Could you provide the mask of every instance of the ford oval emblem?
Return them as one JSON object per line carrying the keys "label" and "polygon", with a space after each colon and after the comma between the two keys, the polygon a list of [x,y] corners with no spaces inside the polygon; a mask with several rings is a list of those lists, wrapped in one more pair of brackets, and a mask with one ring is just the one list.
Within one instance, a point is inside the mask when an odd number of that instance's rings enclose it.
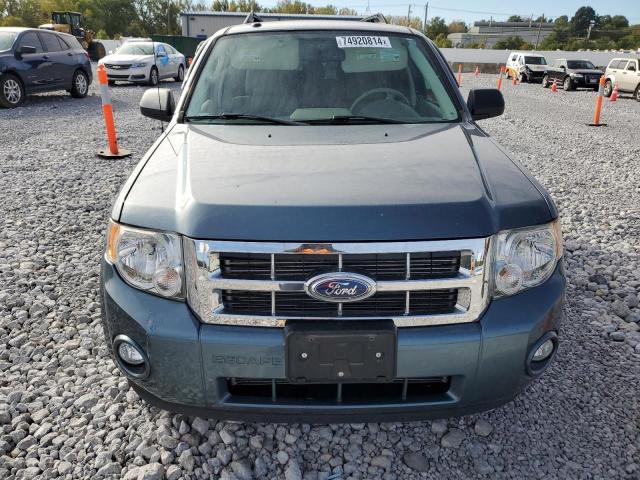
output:
{"label": "ford oval emblem", "polygon": [[323,301],[338,303],[355,302],[369,297],[375,293],[376,287],[375,281],[363,275],[348,273],[338,272],[319,275],[308,280],[305,285],[305,290],[310,296]]}

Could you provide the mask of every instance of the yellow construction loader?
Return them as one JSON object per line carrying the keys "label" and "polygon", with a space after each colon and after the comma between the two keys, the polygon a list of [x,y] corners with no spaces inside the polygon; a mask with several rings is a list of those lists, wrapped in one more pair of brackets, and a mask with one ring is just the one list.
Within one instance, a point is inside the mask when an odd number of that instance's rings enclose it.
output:
{"label": "yellow construction loader", "polygon": [[70,34],[76,37],[83,47],[89,54],[91,60],[96,61],[100,59],[106,55],[105,47],[100,41],[95,39],[95,32],[84,28],[83,18],[81,13],[68,11],[62,12],[57,11],[52,13],[52,23],[40,25],[39,28],[57,31]]}

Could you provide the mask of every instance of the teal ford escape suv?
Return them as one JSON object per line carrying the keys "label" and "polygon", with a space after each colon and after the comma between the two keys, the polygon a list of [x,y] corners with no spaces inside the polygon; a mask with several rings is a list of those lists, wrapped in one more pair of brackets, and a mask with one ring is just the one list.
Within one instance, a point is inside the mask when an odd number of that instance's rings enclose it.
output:
{"label": "teal ford escape suv", "polygon": [[509,401],[548,367],[557,349],[565,286],[558,211],[546,191],[475,123],[505,110],[501,93],[491,89],[472,90],[464,102],[447,63],[432,42],[413,29],[379,23],[342,21],[264,22],[255,17],[248,23],[217,32],[199,51],[177,103],[169,90],[147,90],[141,101],[141,113],[170,123],[125,184],[110,215],[101,284],[105,335],[116,362],[141,397],[160,408],[208,417],[263,421],[339,422],[404,420],[459,415],[495,407]]}

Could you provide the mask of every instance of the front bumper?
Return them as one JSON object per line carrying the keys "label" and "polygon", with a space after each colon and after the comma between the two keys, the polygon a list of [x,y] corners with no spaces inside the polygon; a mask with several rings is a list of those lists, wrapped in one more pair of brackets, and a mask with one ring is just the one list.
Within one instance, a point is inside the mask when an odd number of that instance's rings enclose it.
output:
{"label": "front bumper", "polygon": [[150,68],[147,66],[137,68],[119,69],[105,68],[107,75],[108,80],[115,81],[140,82],[147,82],[149,78],[150,72]]}
{"label": "front bumper", "polygon": [[543,285],[508,298],[493,301],[478,322],[457,325],[405,328],[398,329],[397,378],[449,377],[449,390],[416,401],[396,399],[342,403],[329,400],[316,402],[303,398],[293,400],[237,396],[229,393],[227,378],[285,379],[283,331],[275,328],[221,326],[201,324],[185,303],[165,299],[133,289],[120,278],[113,266],[102,261],[102,308],[105,333],[110,347],[115,336],[126,335],[143,348],[150,364],[150,374],[144,379],[129,378],[135,390],[148,402],[166,410],[205,417],[251,421],[320,422],[400,421],[457,416],[494,408],[511,400],[532,380],[525,368],[527,353],[545,333],[558,330],[563,312],[565,281],[561,264]]}
{"label": "front bumper", "polygon": [[578,78],[574,77],[570,77],[572,85],[577,88],[588,88],[597,89],[599,86],[599,77],[591,77],[593,78],[586,77]]}

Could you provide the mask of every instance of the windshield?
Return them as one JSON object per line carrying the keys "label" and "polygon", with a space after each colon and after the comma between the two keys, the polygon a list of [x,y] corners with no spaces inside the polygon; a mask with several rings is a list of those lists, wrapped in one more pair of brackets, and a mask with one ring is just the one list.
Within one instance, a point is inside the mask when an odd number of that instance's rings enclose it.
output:
{"label": "windshield", "polygon": [[[262,123],[259,119],[247,119],[246,115],[268,117],[301,123],[331,121],[372,123],[384,119],[404,123],[446,122],[459,119],[454,102],[447,91],[430,55],[419,38],[397,34],[336,31],[280,32],[225,36],[217,41],[195,85],[186,113],[187,118],[193,121],[195,116],[208,116],[207,122],[226,123]],[[224,113],[242,114],[223,118],[210,118]]]}
{"label": "windshield", "polygon": [[12,32],[0,32],[0,51],[9,50],[12,46],[17,36],[18,35]]}
{"label": "windshield", "polygon": [[573,69],[588,69],[593,70],[597,68],[590,61],[582,60],[568,60],[567,63],[568,68]]}
{"label": "windshield", "polygon": [[544,57],[530,56],[525,56],[525,64],[540,65],[547,65],[546,61]]}
{"label": "windshield", "polygon": [[127,43],[120,47],[115,53],[118,54],[141,55],[153,55],[153,43],[139,43]]}

